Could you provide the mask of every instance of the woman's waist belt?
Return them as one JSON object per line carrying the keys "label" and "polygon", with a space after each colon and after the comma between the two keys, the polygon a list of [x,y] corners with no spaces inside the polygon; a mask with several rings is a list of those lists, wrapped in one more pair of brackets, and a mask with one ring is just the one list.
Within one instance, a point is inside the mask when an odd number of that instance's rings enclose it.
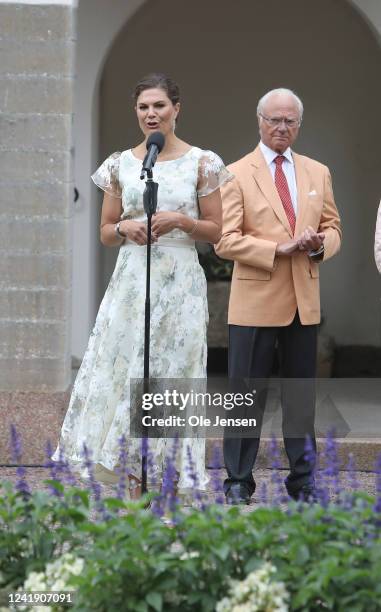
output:
{"label": "woman's waist belt", "polygon": [[[163,236],[164,237],[159,237],[157,241],[151,244],[151,248],[160,247],[166,247],[189,248],[195,248],[195,241],[190,238],[171,238]],[[134,242],[126,238],[124,245],[140,247],[145,245],[138,245]]]}

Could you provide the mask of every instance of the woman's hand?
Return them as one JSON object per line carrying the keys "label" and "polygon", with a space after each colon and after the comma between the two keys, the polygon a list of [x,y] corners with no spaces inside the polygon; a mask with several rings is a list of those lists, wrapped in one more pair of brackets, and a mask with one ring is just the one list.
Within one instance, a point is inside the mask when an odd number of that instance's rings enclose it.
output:
{"label": "woman's hand", "polygon": [[[122,233],[127,235],[128,240],[132,240],[134,242],[139,245],[147,245],[147,227],[146,223],[130,220],[123,220],[120,224],[120,229]],[[157,240],[157,236],[152,232],[152,242],[155,242]]]}
{"label": "woman's hand", "polygon": [[179,213],[167,211],[161,211],[154,214],[152,218],[152,232],[157,238],[172,231],[173,230],[178,227]]}

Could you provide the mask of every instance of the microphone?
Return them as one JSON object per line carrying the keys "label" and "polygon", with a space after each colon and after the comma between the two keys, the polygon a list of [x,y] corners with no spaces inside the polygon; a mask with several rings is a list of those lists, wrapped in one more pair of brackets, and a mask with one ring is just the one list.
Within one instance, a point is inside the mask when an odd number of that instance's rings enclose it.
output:
{"label": "microphone", "polygon": [[143,161],[141,173],[140,178],[144,180],[145,173],[151,172],[153,167],[155,164],[158,155],[164,146],[165,140],[164,135],[158,131],[151,134],[148,139],[146,145],[147,153]]}

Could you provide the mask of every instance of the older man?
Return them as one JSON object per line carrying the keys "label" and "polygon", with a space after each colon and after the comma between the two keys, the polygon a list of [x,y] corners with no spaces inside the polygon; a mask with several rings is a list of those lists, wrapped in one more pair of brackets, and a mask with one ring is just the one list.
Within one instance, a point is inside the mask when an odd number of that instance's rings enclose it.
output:
{"label": "older man", "polygon": [[[229,377],[237,380],[247,378],[265,379],[271,374],[275,350],[279,349],[280,373],[285,378],[312,380],[316,375],[317,329],[320,318],[319,263],[338,253],[341,241],[341,229],[339,215],[334,201],[330,173],[327,167],[312,159],[294,153],[290,148],[297,138],[303,115],[303,103],[291,90],[277,89],[267,93],[259,102],[257,112],[261,140],[255,150],[230,166],[235,179],[223,186],[223,235],[215,250],[219,256],[234,261],[229,308]],[[284,443],[290,466],[290,472],[285,482],[288,493],[293,499],[314,498],[316,494],[313,476],[314,460],[305,454],[305,437],[308,433],[316,450],[314,431],[314,394],[307,384],[301,401],[294,401],[299,393],[289,385],[282,398]],[[229,503],[248,503],[256,487],[252,472],[258,449],[262,413],[259,409],[256,437],[235,438],[225,435],[224,455],[228,476],[225,482],[225,494]],[[303,424],[295,429],[296,419]]]}

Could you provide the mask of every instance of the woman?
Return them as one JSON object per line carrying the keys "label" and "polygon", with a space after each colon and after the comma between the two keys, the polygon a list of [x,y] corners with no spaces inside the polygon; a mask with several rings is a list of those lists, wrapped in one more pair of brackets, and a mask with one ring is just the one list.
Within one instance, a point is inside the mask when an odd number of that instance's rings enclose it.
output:
{"label": "woman", "polygon": [[[101,242],[107,246],[120,248],[116,266],[101,305],[85,356],[75,382],[68,411],[63,424],[60,443],[68,460],[73,463],[80,462],[84,442],[91,449],[93,460],[98,466],[97,477],[108,481],[117,464],[119,454],[118,439],[129,432],[129,379],[143,377],[144,314],[147,229],[143,201],[144,182],[140,180],[142,161],[146,153],[146,139],[155,131],[163,132],[165,145],[156,162],[154,176],[159,185],[157,211],[152,220],[151,315],[150,376],[161,378],[206,378],[206,331],[208,319],[205,276],[198,262],[195,240],[217,243],[221,232],[221,200],[219,186],[231,178],[218,155],[190,145],[175,136],[175,127],[180,109],[179,87],[164,74],[151,74],[136,85],[134,96],[137,119],[145,140],[134,148],[110,156],[91,177],[104,192],[100,232]],[[200,489],[205,489],[208,480],[205,470],[205,445],[203,440],[180,440],[177,462],[180,490],[191,487],[193,482],[187,470],[189,447]],[[128,464],[132,496],[139,496],[141,465],[141,442],[131,437],[128,441]],[[166,440],[149,440],[154,446],[155,470],[160,473],[166,450]],[[58,447],[52,459],[59,459]]]}

